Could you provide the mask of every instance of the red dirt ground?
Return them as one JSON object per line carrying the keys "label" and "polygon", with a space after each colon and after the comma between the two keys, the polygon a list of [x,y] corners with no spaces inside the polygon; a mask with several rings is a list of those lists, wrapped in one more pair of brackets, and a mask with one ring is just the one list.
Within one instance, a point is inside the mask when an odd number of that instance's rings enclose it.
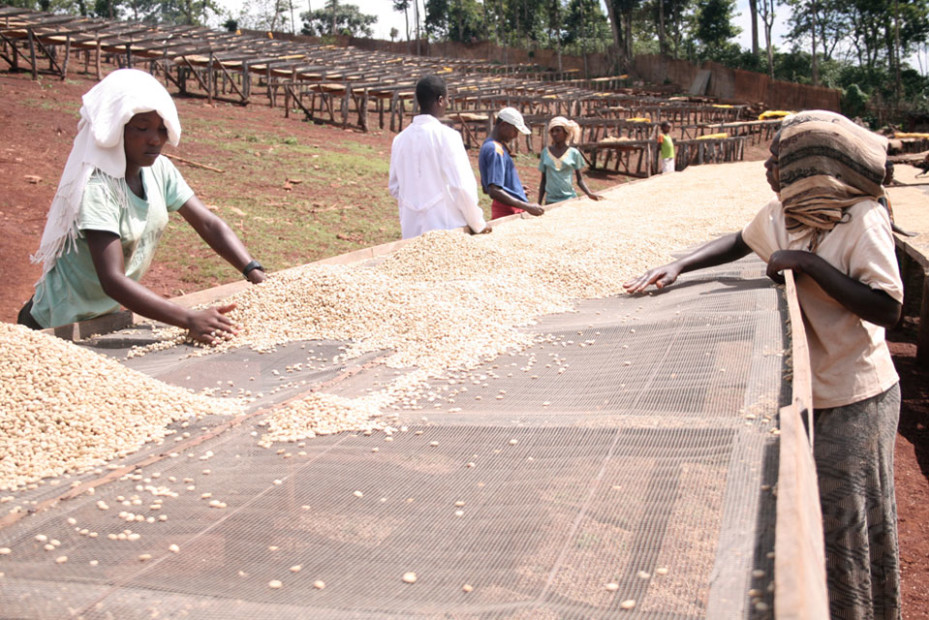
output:
{"label": "red dirt ground", "polygon": [[[1,72],[0,77],[0,283],[0,321],[15,322],[17,310],[32,293],[32,286],[39,275],[39,267],[29,262],[28,255],[37,249],[48,208],[75,134],[77,103],[92,83],[86,76],[74,76],[64,83],[46,75],[36,82],[27,75]],[[903,400],[895,457],[904,606],[904,617],[908,620],[929,620],[929,369],[918,367],[915,357],[915,334],[912,326],[890,332],[888,337],[901,380]],[[234,122],[248,122],[248,126],[280,130],[282,120],[283,112],[258,105],[245,109],[218,104],[216,108],[207,107],[202,100],[177,100],[181,118],[199,117],[234,116]],[[181,287],[173,273],[154,265],[144,282],[159,294],[169,295]],[[367,141],[389,151],[391,136],[388,131],[365,134],[345,132],[345,140]],[[331,139],[331,130],[303,123],[306,131],[320,131],[320,140]],[[748,157],[764,159],[765,149],[755,147]]]}

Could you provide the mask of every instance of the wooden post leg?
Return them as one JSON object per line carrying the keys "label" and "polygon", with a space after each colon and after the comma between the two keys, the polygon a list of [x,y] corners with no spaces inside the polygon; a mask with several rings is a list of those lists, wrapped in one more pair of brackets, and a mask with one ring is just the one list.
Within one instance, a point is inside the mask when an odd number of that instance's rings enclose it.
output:
{"label": "wooden post leg", "polygon": [[63,82],[66,78],[70,57],[71,47],[71,37],[70,32],[66,37],[64,57],[61,73],[61,79]]}
{"label": "wooden post leg", "polygon": [[351,85],[346,81],[345,88],[345,93],[342,99],[341,105],[342,127],[344,129],[346,128],[348,123],[351,94]]}
{"label": "wooden post leg", "polygon": [[28,37],[28,41],[30,53],[31,71],[33,80],[37,80],[38,77],[37,72],[37,64],[35,48],[35,44],[34,33],[30,27],[27,31]]}
{"label": "wooden post leg", "polygon": [[366,87],[362,97],[361,108],[359,111],[359,124],[364,132],[368,132],[368,117],[369,95],[368,89]]}
{"label": "wooden post leg", "polygon": [[289,113],[291,108],[290,97],[290,90],[286,84],[284,86],[284,103],[285,111],[284,109],[285,115],[284,113],[285,118],[289,118]]}

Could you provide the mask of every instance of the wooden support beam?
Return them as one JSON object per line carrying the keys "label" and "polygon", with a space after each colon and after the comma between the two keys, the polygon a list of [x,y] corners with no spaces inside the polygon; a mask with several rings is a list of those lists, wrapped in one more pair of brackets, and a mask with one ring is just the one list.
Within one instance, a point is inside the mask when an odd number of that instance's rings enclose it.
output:
{"label": "wooden support beam", "polygon": [[28,42],[30,53],[30,60],[32,77],[35,81],[38,77],[35,46],[35,38],[32,29],[28,27],[27,31],[28,35]]}
{"label": "wooden support beam", "polygon": [[211,49],[209,56],[209,61],[206,72],[206,86],[208,103],[211,107],[213,104],[213,86],[214,80],[212,79],[213,73],[213,68],[214,56]]}
{"label": "wooden support beam", "polygon": [[303,103],[300,97],[295,93],[293,89],[293,85],[289,84],[284,84],[285,91],[288,91],[293,99],[294,103],[303,110],[308,121],[313,119],[313,114]]}
{"label": "wooden support beam", "polygon": [[342,128],[344,129],[348,127],[349,110],[351,98],[351,86],[347,81],[345,84],[345,91],[341,103]]}
{"label": "wooden support beam", "polygon": [[5,43],[9,43],[11,50],[11,57],[12,61],[8,60],[11,65],[11,70],[15,72],[19,70],[19,65],[18,60],[20,56],[29,63],[29,59],[24,52],[18,49],[16,45],[16,41],[13,39],[9,39],[0,32],[0,38],[2,38]]}
{"label": "wooden support beam", "polygon": [[71,46],[71,36],[69,33],[66,37],[63,63],[61,69],[61,79],[63,82],[66,78],[70,58]]}
{"label": "wooden support beam", "polygon": [[189,70],[191,71],[203,90],[208,91],[206,92],[211,93],[210,89],[204,82],[194,67],[187,58],[188,57],[183,57],[183,61],[186,65]]}

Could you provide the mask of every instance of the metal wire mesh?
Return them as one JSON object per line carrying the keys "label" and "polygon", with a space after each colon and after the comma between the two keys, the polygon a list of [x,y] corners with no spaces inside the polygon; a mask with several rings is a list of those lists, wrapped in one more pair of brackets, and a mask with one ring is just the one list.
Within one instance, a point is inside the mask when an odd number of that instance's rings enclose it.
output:
{"label": "metal wire mesh", "polygon": [[[431,380],[418,399],[395,412],[407,430],[392,435],[348,433],[262,448],[256,444],[266,406],[319,386],[344,396],[361,396],[397,375],[372,355],[350,372],[334,359],[340,343],[295,343],[263,355],[243,350],[217,356],[189,357],[175,349],[125,362],[168,381],[194,388],[262,392],[250,417],[203,442],[192,441],[224,421],[203,419],[188,426],[189,440],[154,446],[128,460],[165,455],[142,468],[0,531],[0,544],[14,551],[0,559],[0,615],[4,618],[295,618],[604,618],[608,617],[689,618],[765,617],[770,616],[777,438],[772,419],[783,400],[785,330],[778,293],[763,276],[763,264],[747,259],[725,269],[699,273],[648,299],[623,297],[580,303],[576,312],[543,318],[532,330],[550,335],[534,347]],[[96,343],[99,350],[122,355],[118,336]],[[47,484],[19,499],[38,502],[54,494]],[[50,552],[36,535],[59,541]],[[403,582],[408,572],[416,572],[415,584]]]}

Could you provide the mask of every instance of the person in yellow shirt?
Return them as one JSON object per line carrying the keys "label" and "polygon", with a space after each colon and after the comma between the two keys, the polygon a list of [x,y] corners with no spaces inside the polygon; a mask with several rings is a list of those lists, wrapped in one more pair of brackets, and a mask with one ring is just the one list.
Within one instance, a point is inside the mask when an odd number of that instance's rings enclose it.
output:
{"label": "person in yellow shirt", "polygon": [[662,174],[671,173],[675,172],[675,148],[673,140],[670,134],[672,127],[671,122],[665,121],[660,124],[660,132],[657,139],[659,147],[660,161],[661,163],[660,170]]}

